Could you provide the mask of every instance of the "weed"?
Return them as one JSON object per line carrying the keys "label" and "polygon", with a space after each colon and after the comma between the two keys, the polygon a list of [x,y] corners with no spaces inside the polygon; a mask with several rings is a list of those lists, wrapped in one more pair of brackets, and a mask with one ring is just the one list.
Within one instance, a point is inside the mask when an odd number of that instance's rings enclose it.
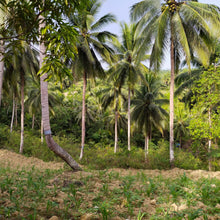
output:
{"label": "weed", "polygon": [[108,183],[104,183],[102,186],[102,189],[101,189],[106,196],[109,192],[109,187]]}
{"label": "weed", "polygon": [[149,181],[146,187],[146,193],[148,197],[149,197],[154,194],[156,193],[157,187],[157,186],[153,179],[149,178]]}
{"label": "weed", "polygon": [[111,205],[109,203],[105,202],[101,203],[100,207],[98,209],[99,212],[101,213],[102,217],[103,220],[108,220],[112,212],[111,209]]}
{"label": "weed", "polygon": [[146,215],[145,211],[143,214],[139,209],[138,217],[137,215],[137,220],[142,220],[142,218]]}
{"label": "weed", "polygon": [[47,200],[46,210],[47,214],[49,211],[53,211],[53,209],[58,207],[59,205],[59,204],[53,201]]}

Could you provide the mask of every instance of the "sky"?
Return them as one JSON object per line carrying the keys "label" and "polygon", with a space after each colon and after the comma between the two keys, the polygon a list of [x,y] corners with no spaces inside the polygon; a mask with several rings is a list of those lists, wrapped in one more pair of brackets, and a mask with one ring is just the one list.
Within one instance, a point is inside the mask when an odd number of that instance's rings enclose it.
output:
{"label": "sky", "polygon": [[[129,23],[130,19],[129,16],[129,12],[132,5],[140,1],[138,0],[102,0],[102,6],[100,10],[100,16],[104,15],[108,13],[111,13],[115,15],[117,19],[118,23],[113,24],[109,24],[107,27],[107,30],[120,36],[120,22],[124,22]],[[210,4],[214,4],[220,7],[220,0],[199,0],[199,2],[204,3]],[[165,60],[162,66],[163,69],[170,69],[169,64],[169,59],[167,60]]]}

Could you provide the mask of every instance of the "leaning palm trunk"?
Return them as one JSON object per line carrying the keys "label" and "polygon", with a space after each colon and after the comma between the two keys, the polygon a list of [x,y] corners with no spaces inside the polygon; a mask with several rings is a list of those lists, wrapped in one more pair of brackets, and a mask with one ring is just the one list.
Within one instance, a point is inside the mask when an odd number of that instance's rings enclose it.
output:
{"label": "leaning palm trunk", "polygon": [[131,150],[130,141],[130,116],[131,118],[130,113],[130,89],[129,87],[128,94],[128,150],[130,151]]}
{"label": "leaning palm trunk", "polygon": [[10,127],[10,132],[14,131],[13,130],[14,119],[15,111],[15,96],[13,92],[13,102],[12,115]]}
{"label": "leaning palm trunk", "polygon": [[24,137],[24,81],[25,81],[24,77],[24,73],[21,73],[21,135],[20,144],[20,148],[19,152],[22,154],[23,153]]}
{"label": "leaning palm trunk", "polygon": [[[46,141],[48,146],[54,153],[60,157],[74,170],[82,170],[73,158],[53,140],[51,132],[49,116],[49,112],[48,93],[48,86],[47,81],[44,80],[47,78],[47,74],[43,74],[40,79],[41,91],[41,103],[42,113],[43,127]],[[44,58],[46,53],[46,49],[44,44],[42,41],[40,44],[40,68],[42,67],[43,61]],[[43,17],[41,15],[40,18],[40,29],[44,27]]]}
{"label": "leaning palm trunk", "polygon": [[3,57],[4,49],[4,45],[2,40],[0,43],[0,106],[1,108],[2,93],[3,76],[4,70],[4,63],[3,59],[4,55]]}
{"label": "leaning palm trunk", "polygon": [[85,128],[86,130],[85,126],[86,110],[85,96],[86,92],[86,86],[87,82],[86,78],[86,74],[84,71],[83,82],[83,91],[82,106],[82,129],[81,146],[80,161],[83,157],[84,150],[85,138]]}
{"label": "leaning palm trunk", "polygon": [[115,138],[114,153],[118,152],[117,151],[118,139],[117,127],[118,117],[118,113],[117,108],[116,106],[115,115]]}
{"label": "leaning palm trunk", "polygon": [[174,126],[174,74],[175,70],[174,59],[174,49],[173,30],[172,23],[171,26],[171,45],[170,49],[171,57],[171,71],[170,88],[170,164],[172,168],[174,165],[174,128],[173,130]]}

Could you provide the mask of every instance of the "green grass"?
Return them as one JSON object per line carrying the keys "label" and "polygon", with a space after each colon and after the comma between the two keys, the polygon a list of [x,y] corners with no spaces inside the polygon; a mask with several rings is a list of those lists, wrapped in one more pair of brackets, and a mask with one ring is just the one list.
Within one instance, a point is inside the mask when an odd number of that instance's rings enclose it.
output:
{"label": "green grass", "polygon": [[43,171],[36,170],[34,167],[29,171],[21,170],[13,170],[9,168],[0,168],[0,216],[4,219],[48,219],[53,216],[57,216],[61,219],[80,219],[81,216],[90,213],[94,219],[111,219],[117,216],[123,219],[131,218],[136,219],[195,219],[199,217],[206,219],[220,215],[220,180],[208,178],[193,180],[184,174],[176,178],[167,178],[161,174],[149,177],[142,171],[137,172],[135,175],[127,174],[122,175],[118,172],[111,170],[93,171],[74,173],[62,170],[54,171],[49,170]]}
{"label": "green grass", "polygon": [[[101,169],[118,168],[153,169],[170,169],[169,154],[169,144],[165,141],[161,141],[156,148],[150,147],[149,154],[147,160],[145,160],[145,154],[143,149],[137,146],[133,146],[131,152],[124,148],[119,148],[117,153],[115,154],[112,146],[106,145],[104,143],[100,143],[97,145],[92,145],[88,139],[89,144],[85,147],[83,160],[79,161],[83,165],[85,165],[91,169],[99,170]],[[54,153],[49,150],[45,142],[42,144],[40,140],[40,136],[37,132],[25,131],[24,142],[24,155],[36,157],[45,161],[62,161]],[[185,152],[179,149],[176,149],[175,156],[175,166],[184,169],[207,169],[207,162],[203,162],[198,158],[194,157],[190,152]],[[0,124],[0,148],[4,148],[18,153],[20,141],[20,135],[19,131],[9,132],[9,128]],[[80,154],[80,143],[76,142],[74,137],[70,138],[53,136],[56,142],[73,156],[77,162]],[[215,166],[215,170],[219,170],[220,166]]]}

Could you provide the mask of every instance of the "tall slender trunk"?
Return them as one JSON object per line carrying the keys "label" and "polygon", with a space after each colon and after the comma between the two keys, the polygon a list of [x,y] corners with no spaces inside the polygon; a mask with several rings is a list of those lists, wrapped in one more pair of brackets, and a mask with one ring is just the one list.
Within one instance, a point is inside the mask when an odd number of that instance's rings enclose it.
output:
{"label": "tall slender trunk", "polygon": [[117,151],[118,139],[118,132],[116,131],[118,131],[117,127],[118,117],[118,111],[116,106],[115,113],[115,138],[114,153],[118,152]]}
{"label": "tall slender trunk", "polygon": [[149,150],[149,134],[148,134],[146,135],[145,136],[145,159],[146,161],[147,157]]}
{"label": "tall slender trunk", "polygon": [[130,114],[130,87],[128,90],[128,150],[130,151],[131,150],[130,141],[130,117],[131,119]]}
{"label": "tall slender trunk", "polygon": [[32,117],[32,130],[34,130],[35,120],[35,114],[33,114]]}
{"label": "tall slender trunk", "polygon": [[15,109],[15,96],[13,92],[13,102],[12,115],[10,127],[10,132],[14,131],[13,130],[14,119]]}
{"label": "tall slender trunk", "polygon": [[84,72],[83,79],[83,90],[82,105],[82,130],[81,145],[80,160],[83,158],[84,149],[85,139],[85,132],[86,128],[85,128],[86,112],[86,104],[85,102],[86,88],[87,81],[86,76],[86,72]]}
{"label": "tall slender trunk", "polygon": [[0,41],[0,106],[1,108],[2,93],[3,78],[4,70],[4,60],[3,62],[4,54],[3,56],[4,50],[4,42],[2,41]]}
{"label": "tall slender trunk", "polygon": [[[211,154],[211,148],[212,142],[210,138],[209,137],[208,144],[208,151],[209,157],[208,155],[209,170],[210,172],[212,170],[211,157],[210,152]],[[208,116],[209,128],[211,129],[212,124],[211,119],[211,109],[209,106],[208,112]],[[211,137],[211,134],[210,135]]]}
{"label": "tall slender trunk", "polygon": [[41,144],[43,144],[44,137],[43,134],[43,120],[41,116]]}
{"label": "tall slender trunk", "polygon": [[[50,125],[49,112],[48,93],[48,86],[47,81],[44,80],[47,78],[47,74],[45,74],[40,77],[41,93],[41,102],[42,114],[43,126],[46,142],[48,146],[56,155],[60,157],[74,170],[81,170],[81,169],[76,161],[71,157],[69,153],[68,153],[63,149],[53,140]],[[40,47],[40,68],[42,67],[44,58],[46,53],[46,49],[44,44],[41,38]],[[40,30],[45,27],[45,23],[42,21],[44,20],[43,16],[40,16],[40,24],[39,28]]]}
{"label": "tall slender trunk", "polygon": [[171,71],[170,88],[170,162],[172,168],[174,165],[174,82],[175,66],[174,49],[173,29],[172,23],[171,24],[171,43],[170,47],[171,61]]}
{"label": "tall slender trunk", "polygon": [[18,106],[17,101],[17,97],[15,97],[15,125],[17,128],[18,124],[18,118],[17,114]]}
{"label": "tall slender trunk", "polygon": [[20,75],[21,81],[21,135],[20,144],[20,148],[19,152],[22,154],[23,153],[24,137],[24,81],[25,81],[24,77],[24,73],[21,73],[21,77]]}

